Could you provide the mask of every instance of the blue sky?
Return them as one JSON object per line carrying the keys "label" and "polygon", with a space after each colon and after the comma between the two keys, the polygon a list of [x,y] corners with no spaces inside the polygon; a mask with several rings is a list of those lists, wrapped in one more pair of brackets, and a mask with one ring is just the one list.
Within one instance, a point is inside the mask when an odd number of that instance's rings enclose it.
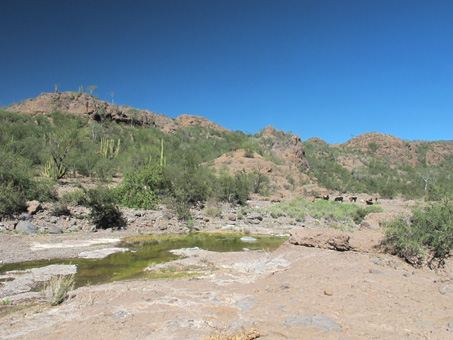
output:
{"label": "blue sky", "polygon": [[270,124],[278,129],[299,134],[303,140],[316,136],[324,139],[329,143],[341,143],[360,134],[374,131],[412,140],[430,140],[453,139],[453,1],[381,0],[161,0],[136,1],[84,0],[73,1],[51,0],[2,0],[0,4],[0,107],[54,90],[54,84],[58,84],[61,91],[77,91],[80,86],[97,85],[99,99],[111,101],[109,93],[114,92],[115,103],[153,111],[175,117],[184,114],[200,115],[230,129],[254,133]]}

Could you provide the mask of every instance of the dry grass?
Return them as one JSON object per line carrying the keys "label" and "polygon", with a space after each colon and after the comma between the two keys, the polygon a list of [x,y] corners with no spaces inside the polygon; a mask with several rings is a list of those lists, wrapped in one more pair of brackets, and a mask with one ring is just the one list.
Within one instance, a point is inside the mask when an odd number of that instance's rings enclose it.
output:
{"label": "dry grass", "polygon": [[74,288],[74,274],[70,275],[59,275],[52,278],[45,286],[43,292],[46,300],[49,305],[54,306],[61,304],[67,297],[68,292]]}

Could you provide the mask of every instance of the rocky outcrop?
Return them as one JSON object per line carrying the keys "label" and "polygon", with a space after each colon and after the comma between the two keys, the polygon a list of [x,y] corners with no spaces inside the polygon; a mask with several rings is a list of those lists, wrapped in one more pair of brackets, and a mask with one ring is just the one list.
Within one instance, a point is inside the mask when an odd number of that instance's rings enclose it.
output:
{"label": "rocky outcrop", "polygon": [[175,132],[178,128],[174,120],[163,115],[160,115],[147,110],[139,110],[126,106],[121,106],[102,101],[91,95],[85,93],[65,92],[61,93],[44,93],[35,98],[29,99],[17,104],[10,105],[7,110],[22,113],[28,113],[33,115],[40,114],[48,114],[57,111],[65,111],[76,115],[87,116],[93,120],[100,121],[107,119],[130,124],[135,125],[154,126],[166,132]]}
{"label": "rocky outcrop", "polygon": [[327,231],[323,230],[303,229],[296,229],[291,231],[290,236],[289,243],[291,244],[309,247],[321,248],[334,250],[341,251],[347,251],[352,249],[349,243],[350,236],[343,232],[337,230],[331,229]]}
{"label": "rocky outcrop", "polygon": [[299,135],[293,135],[277,130],[271,126],[267,126],[264,130],[262,136],[263,138],[267,138],[271,140],[271,150],[278,155],[280,155],[282,159],[303,169],[309,169],[309,164],[306,158],[304,148],[301,139]]}
{"label": "rocky outcrop", "polygon": [[447,156],[452,154],[453,150],[453,146],[447,143],[435,142],[411,141],[404,141],[399,138],[394,136],[375,132],[371,132],[360,135],[341,145],[341,147],[359,151],[364,154],[369,155],[373,154],[394,164],[407,164],[414,167],[425,161],[428,166],[437,165],[443,161]]}
{"label": "rocky outcrop", "polygon": [[197,126],[210,129],[215,130],[222,132],[229,132],[231,131],[217,124],[210,121],[205,118],[200,116],[186,115],[180,115],[176,120],[176,122],[179,126],[184,127],[190,127]]}
{"label": "rocky outcrop", "polygon": [[307,140],[307,142],[311,143],[315,143],[321,145],[325,145],[327,144],[324,140],[317,137],[312,137]]}
{"label": "rocky outcrop", "polygon": [[284,156],[288,162],[296,165],[301,168],[305,169],[309,168],[309,164],[306,158],[304,149],[299,135],[293,135],[285,151]]}

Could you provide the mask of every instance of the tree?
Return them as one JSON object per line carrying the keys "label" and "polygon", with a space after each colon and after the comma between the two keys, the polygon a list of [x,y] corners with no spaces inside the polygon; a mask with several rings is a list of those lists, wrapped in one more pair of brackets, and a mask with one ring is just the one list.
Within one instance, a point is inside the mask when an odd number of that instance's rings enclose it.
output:
{"label": "tree", "polygon": [[425,183],[425,188],[424,186],[425,193],[428,189],[429,184],[435,183],[437,181],[437,177],[435,175],[434,171],[431,169],[425,169],[427,170],[419,171],[418,174],[422,179]]}
{"label": "tree", "polygon": [[64,164],[65,159],[78,141],[78,132],[76,128],[71,129],[58,131],[54,133],[49,133],[45,135],[46,143],[51,159],[46,165],[45,170],[46,175],[51,178],[56,180],[62,178],[66,172],[66,168]]}
{"label": "tree", "polygon": [[109,94],[112,98],[112,104],[114,104],[114,97],[115,93],[113,92],[109,93]]}

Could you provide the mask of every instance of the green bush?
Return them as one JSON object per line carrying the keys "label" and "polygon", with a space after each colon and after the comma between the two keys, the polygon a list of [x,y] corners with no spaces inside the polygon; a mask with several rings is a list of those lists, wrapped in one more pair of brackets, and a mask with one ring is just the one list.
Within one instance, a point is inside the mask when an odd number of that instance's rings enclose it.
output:
{"label": "green bush", "polygon": [[157,164],[147,164],[136,172],[131,172],[126,175],[124,180],[114,191],[115,196],[117,197],[117,201],[123,206],[139,209],[155,209],[158,199],[157,193],[162,192],[165,186],[164,183],[163,168]]}
{"label": "green bush", "polygon": [[248,175],[245,171],[238,171],[232,176],[225,173],[220,176],[217,180],[217,196],[219,200],[224,201],[231,203],[236,203],[242,205],[246,204],[251,192],[251,184],[250,179]]}
{"label": "green bush", "polygon": [[125,226],[125,221],[116,203],[116,201],[112,191],[107,188],[101,187],[97,187],[99,188],[86,190],[85,194],[84,205],[90,209],[89,217],[93,224],[98,228],[106,229],[107,228],[121,228]]}
{"label": "green bush", "polygon": [[0,216],[11,216],[26,211],[27,206],[26,202],[26,198],[22,191],[18,190],[13,184],[12,182],[8,183],[0,183]]}
{"label": "green bush", "polygon": [[385,237],[382,244],[387,251],[393,254],[400,256],[408,262],[416,266],[420,266],[425,263],[431,268],[435,263],[439,267],[443,265],[446,258],[450,255],[453,248],[453,201],[445,200],[444,202],[431,205],[423,209],[414,209],[412,220],[408,221],[401,217],[385,225],[386,231]]}

